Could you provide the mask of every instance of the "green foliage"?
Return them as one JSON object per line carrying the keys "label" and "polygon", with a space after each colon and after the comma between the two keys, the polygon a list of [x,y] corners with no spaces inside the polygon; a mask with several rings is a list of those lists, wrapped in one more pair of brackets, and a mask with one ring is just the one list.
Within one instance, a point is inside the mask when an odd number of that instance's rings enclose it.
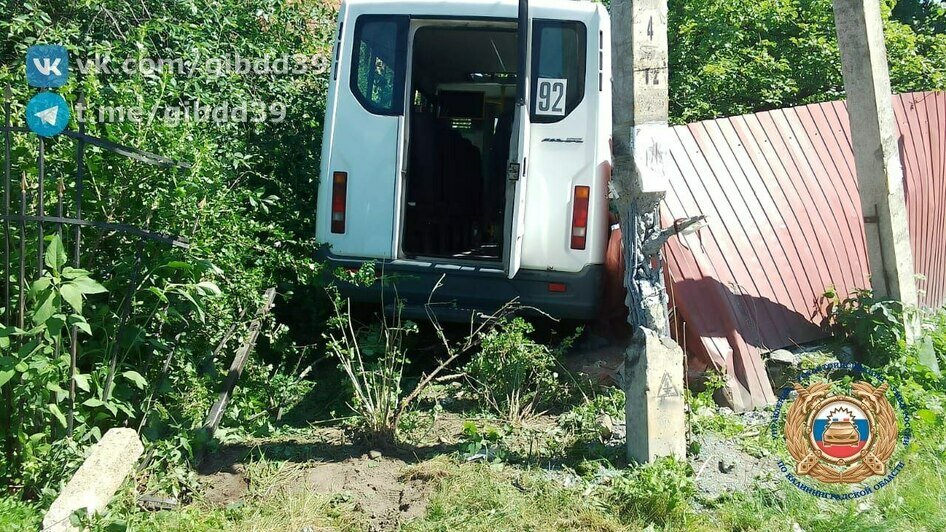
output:
{"label": "green foliage", "polygon": [[[83,302],[86,297],[105,292],[105,288],[89,277],[89,272],[66,266],[61,239],[54,235],[45,253],[46,272],[30,285],[28,313],[31,322],[26,330],[11,326],[0,329],[0,387],[10,405],[18,405],[16,411],[7,411],[11,423],[3,425],[0,435],[4,441],[16,443],[13,448],[8,447],[6,458],[0,465],[0,478],[17,478],[28,487],[41,491],[48,487],[51,473],[74,463],[79,453],[71,442],[56,442],[66,432],[70,373],[68,348],[70,331],[74,326],[80,337],[92,334],[90,326],[83,315]],[[85,440],[102,435],[94,423],[104,403],[91,394],[94,383],[90,375],[81,373],[74,376],[76,389],[88,398],[81,402],[75,414],[77,439]],[[59,457],[59,463],[42,465],[36,462],[48,460],[48,453]],[[117,405],[112,405],[113,415],[117,414]]]}
{"label": "green foliage", "polygon": [[856,354],[861,362],[873,367],[880,367],[897,358],[904,348],[904,308],[900,302],[875,298],[871,290],[856,290],[848,297],[842,300],[832,288],[823,295],[828,302],[827,324],[837,336],[857,347]]}
{"label": "green foliage", "polygon": [[[38,279],[28,294],[30,314],[24,332],[11,328],[16,314],[4,308],[0,376],[28,409],[14,409],[12,430],[17,436],[17,452],[0,463],[0,479],[24,487],[25,497],[55,493],[48,480],[68,476],[83,448],[112,426],[126,425],[138,428],[161,468],[151,469],[150,481],[175,494],[187,489],[186,467],[203,441],[195,434],[247,330],[246,314],[255,312],[262,291],[274,285],[289,304],[267,324],[223,423],[223,432],[244,424],[248,432],[271,432],[278,416],[311,387],[300,375],[314,359],[311,352],[285,347],[308,341],[326,313],[320,309],[313,232],[316,183],[328,76],[324,69],[297,74],[216,74],[202,69],[182,74],[169,69],[122,71],[123,59],[184,59],[200,67],[210,58],[263,58],[297,54],[329,60],[337,8],[313,1],[260,0],[249,7],[242,0],[127,3],[119,0],[63,2],[0,2],[0,86],[11,86],[13,121],[21,123],[25,104],[34,91],[26,87],[23,58],[29,45],[60,42],[69,49],[72,69],[69,83],[59,91],[73,107],[72,129],[77,129],[77,95],[85,97],[86,133],[190,163],[190,170],[156,168],[90,146],[85,153],[83,214],[88,219],[126,224],[185,238],[191,246],[186,251],[94,229],[84,229],[81,265],[61,266],[65,248],[59,240],[46,259],[49,276],[35,276],[29,260],[27,275]],[[46,213],[57,212],[53,183],[62,182],[65,214],[75,213],[75,142],[62,137],[46,141]],[[165,120],[163,109],[245,104],[283,105],[283,121]],[[27,212],[38,211],[35,137],[13,134],[12,173],[26,182]],[[68,411],[62,398],[69,388],[68,359],[71,326],[79,328],[75,439],[63,440]],[[142,120],[101,120],[99,109],[144,109]],[[79,76],[78,65],[97,57],[111,57],[110,71],[95,66]],[[28,225],[23,243],[28,258],[37,254],[34,226]],[[64,243],[72,255],[73,234],[64,227]],[[86,282],[97,278],[106,293]],[[13,397],[2,397],[5,411]],[[13,249],[22,242],[13,234]]]}
{"label": "green foliage", "polygon": [[[348,301],[343,299],[335,287],[330,285],[328,292],[336,314],[328,321],[329,329],[325,332],[326,348],[337,360],[347,379],[345,383],[351,386],[352,396],[351,407],[355,414],[356,430],[371,440],[394,441],[404,411],[400,403],[403,393],[404,372],[409,362],[404,343],[407,337],[416,333],[418,329],[416,324],[409,321],[401,322],[399,306],[391,322],[386,318],[381,322],[362,327],[355,324],[352,318]],[[344,280],[365,286],[374,282],[374,265],[366,262],[355,276],[347,276],[339,271]]]}
{"label": "green foliage", "polygon": [[898,20],[908,25],[918,32],[923,33],[946,33],[946,7],[938,0],[898,0],[892,11],[892,16]]}
{"label": "green foliage", "polygon": [[601,390],[580,404],[567,411],[558,417],[559,426],[575,434],[581,439],[599,439],[599,425],[598,421],[601,416],[607,415],[615,422],[621,422],[625,416],[625,406],[626,398],[622,389],[614,387],[609,387]]}
{"label": "green foliage", "polygon": [[21,532],[34,531],[41,528],[42,514],[38,508],[23,502],[17,499],[6,496],[0,496],[0,530],[15,532]]}
{"label": "green foliage", "polygon": [[481,430],[473,421],[464,421],[461,440],[461,447],[465,458],[481,457],[494,463],[501,463],[505,458],[506,452],[504,448],[504,441],[507,435],[501,428],[486,426]]}
{"label": "green foliage", "polygon": [[[832,4],[830,0],[669,0],[668,22],[671,120],[675,123],[686,123],[703,119],[735,115],[795,105],[842,99],[843,88]],[[915,3],[919,0],[887,0],[882,7],[893,90],[897,92],[946,88],[946,34],[934,23],[906,24],[891,16],[891,7],[896,4]],[[944,20],[935,15],[922,20]]]}
{"label": "green foliage", "polygon": [[695,484],[692,470],[688,464],[668,457],[659,459],[651,464],[634,469],[626,474],[613,479],[606,500],[620,514],[626,518],[664,526],[681,525],[685,522],[690,499],[695,493]]}
{"label": "green foliage", "polygon": [[137,512],[127,517],[128,530],[161,532],[180,531],[196,532],[239,531],[366,530],[368,520],[356,511],[355,504],[346,496],[321,494],[309,489],[299,489],[298,483],[304,482],[304,469],[301,464],[271,461],[264,458],[246,465],[247,492],[241,501],[222,507],[215,507],[205,504],[193,504],[179,509],[154,512]]}
{"label": "green foliage", "polygon": [[[711,432],[729,437],[739,434],[744,428],[743,423],[735,415],[721,413],[718,408],[714,396],[717,391],[725,387],[725,375],[714,372],[705,373],[704,390],[693,395],[690,390],[686,390],[689,430],[694,434],[699,434]],[[691,445],[699,445],[694,440]]]}
{"label": "green foliage", "polygon": [[403,526],[404,530],[584,530],[615,531],[628,529],[607,508],[595,504],[578,489],[564,487],[540,471],[529,471],[518,473],[490,464],[464,464],[457,466],[448,464],[439,468],[437,475],[443,478],[437,482],[437,489],[430,501],[426,515]]}
{"label": "green foliage", "polygon": [[[0,390],[5,392],[7,401],[21,407],[9,411],[10,423],[3,426],[2,438],[15,443],[0,466],[0,475],[24,487],[27,493],[51,497],[80,462],[83,446],[96,441],[111,427],[132,423],[145,424],[162,376],[159,366],[143,364],[132,355],[136,348],[154,353],[155,344],[148,341],[140,331],[133,333],[138,338],[126,339],[127,351],[120,352],[109,328],[119,321],[114,311],[97,302],[108,295],[106,288],[91,277],[89,271],[68,266],[61,238],[54,234],[45,252],[45,273],[30,285],[27,313],[30,319],[29,328],[5,327],[0,332]],[[200,300],[219,291],[212,282],[151,284],[141,297],[166,303],[165,312],[183,316],[188,308],[200,308]],[[74,327],[79,357],[73,374],[70,354]],[[147,319],[163,319],[153,307]],[[153,370],[151,379],[146,377],[149,365]],[[70,400],[70,390],[74,390],[75,401]],[[151,419],[160,420],[160,413]]]}
{"label": "green foliage", "polygon": [[482,405],[510,421],[517,422],[536,414],[563,390],[556,369],[558,362],[556,354],[550,348],[535,341],[529,336],[534,330],[533,326],[522,317],[501,321],[496,328],[483,335],[480,350],[463,369],[478,399]]}

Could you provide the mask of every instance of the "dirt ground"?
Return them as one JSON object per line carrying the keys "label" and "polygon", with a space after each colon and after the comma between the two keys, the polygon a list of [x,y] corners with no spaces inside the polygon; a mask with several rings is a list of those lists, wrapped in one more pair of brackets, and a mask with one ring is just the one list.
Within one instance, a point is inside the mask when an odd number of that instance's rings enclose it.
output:
{"label": "dirt ground", "polygon": [[247,464],[260,459],[288,462],[294,465],[295,473],[282,481],[281,489],[306,490],[320,494],[349,497],[369,520],[372,530],[394,530],[400,523],[424,515],[432,489],[431,479],[424,472],[410,467],[440,454],[452,453],[454,449],[441,441],[456,441],[463,423],[454,417],[438,422],[431,432],[438,433],[438,442],[390,449],[349,443],[341,430],[334,428],[316,429],[304,439],[289,439],[273,441],[261,440],[223,447],[207,456],[198,470],[203,502],[218,508],[245,502],[251,494],[251,478]]}
{"label": "dirt ground", "polygon": [[[262,460],[292,463],[294,475],[284,480],[291,488],[346,498],[368,517],[372,530],[394,530],[401,523],[424,514],[434,490],[436,478],[430,478],[424,467],[412,467],[440,455],[459,456],[463,453],[463,425],[469,418],[460,387],[455,384],[430,393],[444,408],[430,424],[419,428],[409,439],[411,443],[389,448],[353,443],[343,430],[337,427],[311,427],[304,431],[304,437],[252,441],[223,447],[207,456],[199,469],[203,502],[220,507],[245,502],[252,496],[252,463]],[[762,412],[726,414],[746,428],[745,434],[729,438],[713,433],[696,434],[691,450],[699,449],[689,459],[695,473],[697,488],[703,500],[712,500],[730,493],[773,482],[776,467],[772,457],[751,455],[740,447],[740,438],[765,429],[769,417]],[[604,386],[619,385],[623,375],[623,349],[598,346],[577,346],[565,361],[570,371],[587,375]],[[556,415],[542,414],[508,434],[502,445],[528,461],[542,457],[541,440],[561,435]],[[578,479],[562,460],[543,460],[543,468],[548,470],[549,477],[567,484]],[[602,442],[620,461],[625,441],[625,425],[615,419],[609,441]],[[475,419],[478,425],[502,424],[495,420]]]}
{"label": "dirt ground", "polygon": [[[446,412],[425,433],[425,442],[388,449],[350,443],[343,432],[336,428],[316,429],[302,440],[259,441],[224,447],[207,457],[199,470],[204,503],[221,507],[246,501],[250,494],[249,464],[264,457],[268,460],[291,462],[297,472],[286,480],[290,488],[349,498],[368,519],[372,530],[395,530],[400,524],[424,514],[436,482],[425,469],[413,466],[440,455],[456,455],[462,451],[460,446],[463,418]],[[711,499],[767,481],[775,470],[771,458],[754,457],[740,449],[737,441],[709,433],[697,436],[700,451],[689,459],[696,474],[697,488],[704,499]],[[531,431],[552,431],[556,424],[555,416],[545,415],[533,421]],[[549,476],[567,484],[575,476],[549,462]],[[623,447],[624,430],[621,424],[608,445]],[[529,442],[509,442],[524,448]]]}
{"label": "dirt ground", "polygon": [[[407,474],[409,464],[400,458],[365,454],[359,457],[351,457],[341,461],[314,462],[306,464],[301,474],[293,477],[291,489],[306,490],[321,494],[332,495],[340,494],[353,499],[359,508],[369,519],[373,530],[394,530],[400,522],[424,515],[430,491],[426,479]],[[206,473],[199,478],[204,491],[204,501],[214,506],[225,506],[244,501],[249,489],[249,482],[245,475],[246,467],[238,462],[228,470]]]}

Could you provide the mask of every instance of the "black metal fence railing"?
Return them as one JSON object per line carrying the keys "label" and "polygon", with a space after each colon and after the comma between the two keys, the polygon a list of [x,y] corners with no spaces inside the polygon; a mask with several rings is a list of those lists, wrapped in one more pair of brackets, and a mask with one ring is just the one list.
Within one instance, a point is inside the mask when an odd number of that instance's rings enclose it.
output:
{"label": "black metal fence railing", "polygon": [[[47,139],[38,135],[36,166],[38,177],[36,197],[28,201],[28,189],[25,174],[19,180],[19,210],[15,213],[12,206],[14,190],[12,170],[13,133],[35,135],[28,128],[12,124],[11,110],[12,92],[8,86],[4,91],[3,114],[3,200],[1,220],[3,224],[4,243],[3,248],[3,320],[5,325],[23,329],[26,323],[27,257],[27,224],[35,224],[36,242],[36,266],[31,273],[41,276],[44,270],[45,229],[52,226],[61,237],[65,226],[72,231],[72,259],[75,267],[81,267],[82,240],[82,228],[90,228],[109,233],[121,233],[138,238],[128,297],[123,308],[130,301],[136,286],[142,259],[142,242],[150,241],[186,250],[190,244],[183,238],[126,224],[85,219],[82,212],[86,161],[85,154],[87,147],[93,146],[141,163],[161,168],[190,169],[189,164],[85,134],[85,122],[78,121],[78,131],[66,130],[60,135],[76,140],[73,213],[65,212],[65,187],[61,174],[56,185],[56,211],[53,216],[46,213]],[[70,377],[67,431],[70,436],[73,431],[76,390],[74,379],[78,354],[77,327],[70,330]],[[122,308],[118,331],[123,328],[127,319],[128,309]],[[11,245],[15,232],[19,248],[15,251]],[[35,213],[28,213],[27,208],[35,202]],[[16,310],[10,308],[15,298]],[[78,102],[83,103],[80,95]]]}

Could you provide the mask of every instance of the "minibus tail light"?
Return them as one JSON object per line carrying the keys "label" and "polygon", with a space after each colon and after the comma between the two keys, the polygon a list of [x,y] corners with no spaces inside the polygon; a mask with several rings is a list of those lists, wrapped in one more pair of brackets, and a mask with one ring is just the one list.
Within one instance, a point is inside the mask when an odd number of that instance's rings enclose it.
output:
{"label": "minibus tail light", "polygon": [[571,234],[571,249],[584,250],[586,246],[588,219],[590,187],[586,186],[576,186],[574,192]]}
{"label": "minibus tail light", "polygon": [[332,199],[331,210],[331,233],[340,234],[345,232],[346,211],[347,203],[347,172],[334,172],[333,177]]}

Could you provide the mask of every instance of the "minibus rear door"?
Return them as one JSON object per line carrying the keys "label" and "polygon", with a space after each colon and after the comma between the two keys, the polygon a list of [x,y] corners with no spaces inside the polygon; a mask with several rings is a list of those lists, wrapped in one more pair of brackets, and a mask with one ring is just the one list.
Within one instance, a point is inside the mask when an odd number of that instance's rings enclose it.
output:
{"label": "minibus rear door", "polygon": [[506,179],[506,206],[505,225],[507,238],[504,239],[504,265],[508,278],[514,278],[521,266],[522,243],[524,232],[525,204],[528,169],[528,150],[530,143],[529,90],[530,40],[529,36],[531,21],[529,17],[527,0],[520,0],[519,11],[518,37],[517,98],[514,125],[510,142],[510,151]]}

